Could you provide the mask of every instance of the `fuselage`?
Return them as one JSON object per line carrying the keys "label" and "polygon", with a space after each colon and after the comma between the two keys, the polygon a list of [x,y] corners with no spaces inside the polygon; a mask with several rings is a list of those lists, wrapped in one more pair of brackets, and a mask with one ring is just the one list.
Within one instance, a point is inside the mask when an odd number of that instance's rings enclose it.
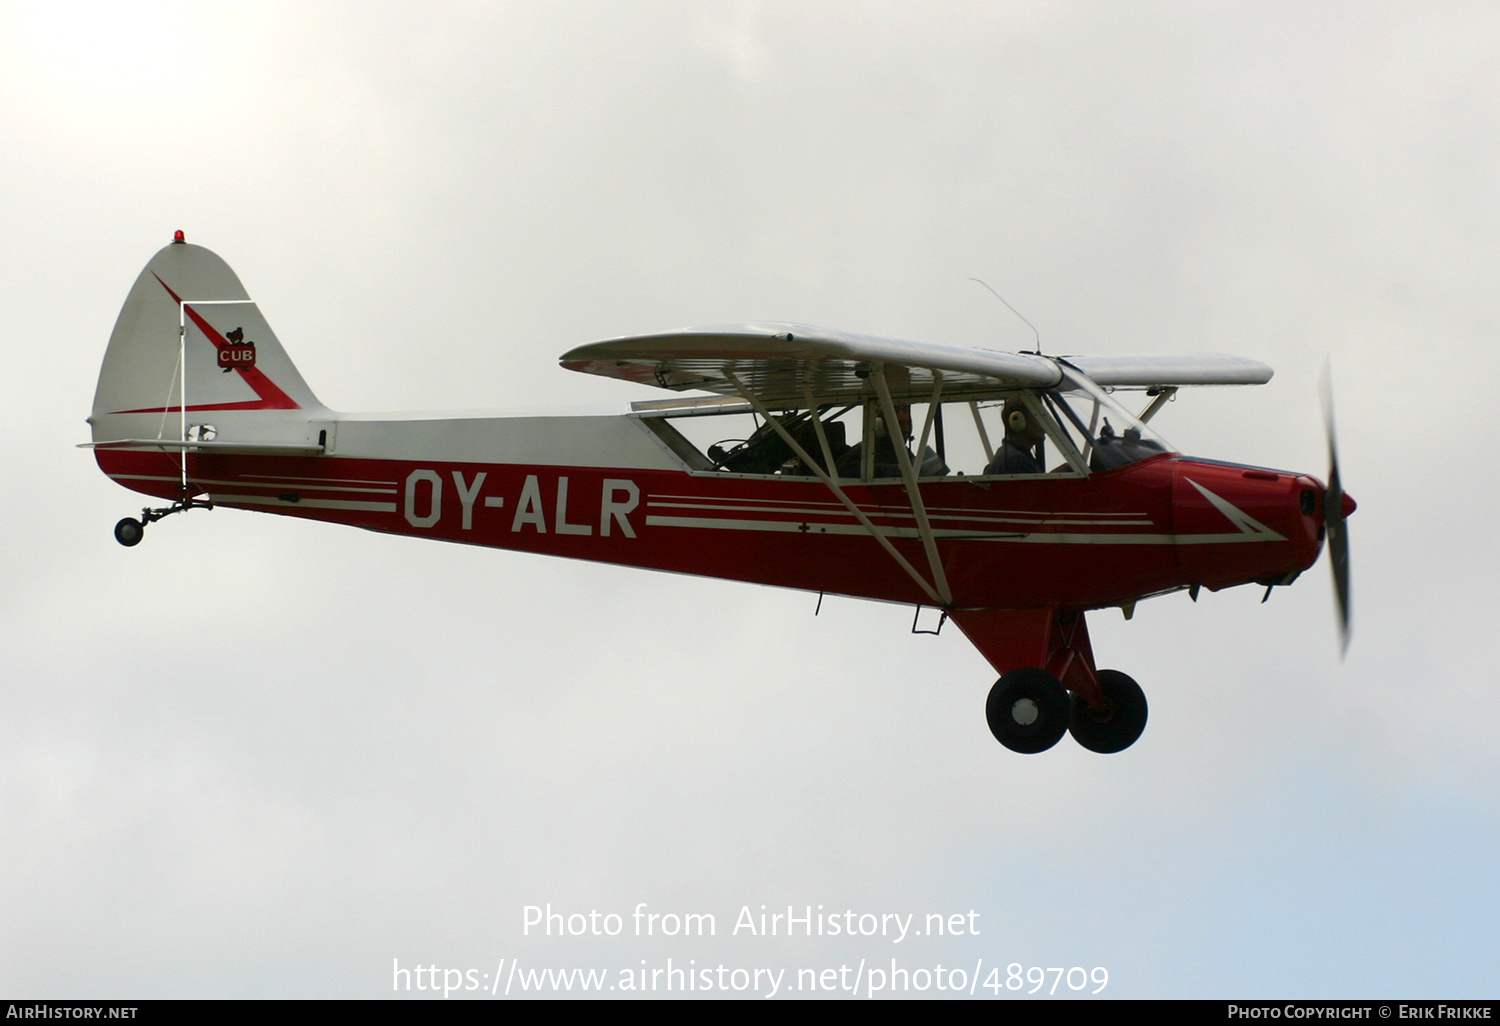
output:
{"label": "fuselage", "polygon": [[[918,586],[823,483],[811,476],[743,475],[691,468],[641,417],[348,417],[329,412],[306,429],[324,445],[321,455],[96,449],[101,469],[127,488],[168,499],[181,498],[185,458],[189,493],[206,495],[214,504],[346,524],[384,532],[903,603],[929,602]],[[1140,597],[1195,585],[1215,589],[1251,582],[1286,581],[1315,561],[1320,547],[1323,485],[1304,475],[1199,460],[1168,453],[1085,477],[1063,474],[1011,479],[949,477],[921,482],[921,494],[956,608],[1095,608],[1132,603]],[[913,564],[924,559],[912,505],[901,482],[842,482],[843,491]],[[219,411],[221,422],[247,415]]]}

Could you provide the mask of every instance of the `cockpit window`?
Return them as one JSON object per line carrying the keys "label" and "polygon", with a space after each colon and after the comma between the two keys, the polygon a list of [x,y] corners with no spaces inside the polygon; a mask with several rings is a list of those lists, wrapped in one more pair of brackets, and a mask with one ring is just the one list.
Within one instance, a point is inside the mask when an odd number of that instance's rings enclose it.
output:
{"label": "cockpit window", "polygon": [[[894,404],[908,459],[921,479],[1047,477],[1105,471],[1172,450],[1164,440],[1092,382],[1063,365],[1064,383],[1049,391],[1023,389],[999,390],[979,398],[941,398],[937,405],[917,401]],[[693,470],[746,475],[788,477],[815,477],[796,448],[841,481],[888,481],[901,477],[900,461],[878,399],[822,404],[815,409],[778,409],[772,413],[796,447],[745,402],[716,398],[687,402],[676,408],[653,404],[637,414]]]}
{"label": "cockpit window", "polygon": [[1042,395],[1042,401],[1067,439],[1093,472],[1109,470],[1174,450],[1142,421],[1119,405],[1104,391],[1082,376],[1065,369],[1065,385]]}

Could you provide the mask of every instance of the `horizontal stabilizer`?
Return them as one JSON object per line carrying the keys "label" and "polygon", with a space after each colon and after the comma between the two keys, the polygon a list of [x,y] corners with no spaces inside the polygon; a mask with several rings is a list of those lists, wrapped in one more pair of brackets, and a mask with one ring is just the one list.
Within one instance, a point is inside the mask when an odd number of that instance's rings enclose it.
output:
{"label": "horizontal stabilizer", "polygon": [[223,452],[248,454],[265,453],[284,455],[318,455],[325,451],[322,445],[217,441],[207,441],[163,439],[122,439],[100,442],[79,444],[79,448],[161,451]]}

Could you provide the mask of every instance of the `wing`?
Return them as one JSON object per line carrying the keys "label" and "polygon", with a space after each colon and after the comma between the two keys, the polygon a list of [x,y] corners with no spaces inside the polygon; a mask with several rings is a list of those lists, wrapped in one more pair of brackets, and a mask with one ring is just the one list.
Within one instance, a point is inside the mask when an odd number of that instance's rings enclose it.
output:
{"label": "wing", "polygon": [[1181,356],[1137,356],[1069,357],[1065,360],[1100,386],[1130,388],[1164,388],[1198,385],[1254,385],[1267,383],[1275,372],[1268,366],[1252,359],[1216,354],[1196,354]]}
{"label": "wing", "polygon": [[[936,376],[941,375],[944,399],[1023,387],[1052,387],[1061,381],[1061,373],[1053,361],[1036,356],[920,343],[831,331],[800,324],[760,323],[695,328],[595,342],[564,353],[560,363],[567,369],[619,378],[673,390],[703,390],[726,395],[740,395],[731,374],[763,403],[803,405],[807,387],[820,402],[855,401],[870,393],[866,383],[874,363],[884,365],[894,398],[921,401],[932,393]],[[891,374],[893,368],[905,368],[905,373]]]}

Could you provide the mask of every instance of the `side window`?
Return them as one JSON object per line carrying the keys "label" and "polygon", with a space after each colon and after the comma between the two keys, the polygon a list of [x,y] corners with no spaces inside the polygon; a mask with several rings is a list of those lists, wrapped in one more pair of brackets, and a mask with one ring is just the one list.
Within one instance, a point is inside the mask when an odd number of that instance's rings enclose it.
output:
{"label": "side window", "polygon": [[659,417],[642,417],[641,422],[655,435],[680,459],[692,470],[700,471],[713,470],[715,466],[694,445],[665,418]]}
{"label": "side window", "polygon": [[797,452],[798,447],[841,481],[893,481],[901,478],[901,457],[892,438],[903,438],[906,455],[921,479],[1035,477],[1105,471],[1172,450],[1163,440],[1091,382],[1070,372],[1062,387],[1045,392],[1019,390],[960,395],[935,404],[919,402],[894,403],[898,430],[888,430],[880,402],[870,398],[826,404],[815,409],[776,409],[771,412],[796,446],[743,402],[727,399],[667,413],[641,413],[641,421],[692,471],[794,478],[816,477]]}
{"label": "side window", "polygon": [[[663,439],[668,432],[677,440],[668,444],[690,448],[691,458],[677,448],[673,449],[693,469],[737,474],[806,477],[816,476],[772,425],[746,410],[735,409],[713,415],[672,417],[668,423],[665,418],[643,418]],[[819,408],[817,424],[807,410],[773,410],[781,426],[804,450],[822,464],[830,454],[836,466],[844,466],[848,452],[856,448],[862,431],[859,409],[855,403]]]}
{"label": "side window", "polygon": [[[895,403],[898,432],[904,438],[906,455],[921,479],[1039,474],[1051,459],[1054,472],[1074,472],[1079,459],[1064,460],[1054,436],[1063,433],[1049,422],[1062,411],[1045,412],[1041,399],[1017,393],[978,401],[958,399],[940,403]],[[640,419],[693,471],[784,477],[817,476],[773,426],[749,410],[748,404],[724,404],[699,414],[649,415]],[[808,410],[773,410],[779,424],[801,449],[841,481],[889,481],[901,479],[901,462],[877,400],[820,405],[815,416]],[[1022,433],[1037,434],[1024,460],[1017,456],[1016,428],[1007,428],[1005,417],[1024,410],[1031,426]]]}
{"label": "side window", "polygon": [[[805,465],[796,451],[769,422],[758,422],[748,438],[722,441],[709,446],[707,455],[714,465],[726,471],[738,473],[813,476],[815,471]],[[851,448],[847,440],[847,424],[840,418],[850,407],[834,412],[819,410],[817,419],[808,411],[789,411],[778,416],[779,424],[804,452],[822,462],[829,456],[839,465]]]}

